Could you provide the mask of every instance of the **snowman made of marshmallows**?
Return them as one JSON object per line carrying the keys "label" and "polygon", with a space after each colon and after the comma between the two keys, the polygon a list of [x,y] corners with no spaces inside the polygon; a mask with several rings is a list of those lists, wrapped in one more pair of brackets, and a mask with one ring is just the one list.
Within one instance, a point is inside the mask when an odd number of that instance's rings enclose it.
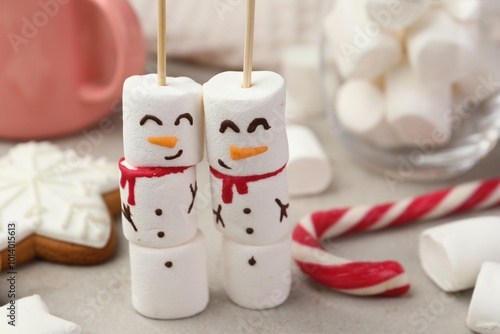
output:
{"label": "snowman made of marshmallows", "polygon": [[123,101],[124,157],[119,164],[121,174],[120,185],[122,204],[122,220],[123,232],[129,243],[131,271],[132,304],[139,313],[149,318],[162,319],[174,319],[188,317],[203,311],[208,303],[208,290],[205,245],[203,235],[198,229],[195,201],[198,188],[196,180],[196,166],[203,158],[203,122],[202,87],[189,78],[168,78],[168,86],[157,86],[157,73],[141,76],[134,76],[127,79],[124,85]]}
{"label": "snowman made of marshmallows", "polygon": [[285,168],[289,157],[285,121],[285,85],[282,77],[274,72],[258,71],[253,73],[252,87],[242,88],[243,73],[239,72],[224,72],[210,79],[203,87],[207,152],[210,174],[214,224],[223,235],[221,257],[223,285],[228,297],[238,305],[252,309],[264,309],[278,306],[286,300],[290,291],[291,250],[290,237],[290,223],[288,218],[289,200],[286,172]]}

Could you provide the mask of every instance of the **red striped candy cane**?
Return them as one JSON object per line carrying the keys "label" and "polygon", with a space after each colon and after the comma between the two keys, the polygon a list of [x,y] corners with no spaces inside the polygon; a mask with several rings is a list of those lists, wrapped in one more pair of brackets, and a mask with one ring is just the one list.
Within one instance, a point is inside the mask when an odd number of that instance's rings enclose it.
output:
{"label": "red striped candy cane", "polygon": [[302,218],[294,230],[292,249],[294,258],[301,270],[315,280],[335,290],[350,294],[367,296],[371,295],[396,296],[405,294],[410,288],[408,278],[402,266],[398,263],[393,261],[379,262],[361,262],[344,259],[336,256],[328,252],[321,246],[320,241],[355,232],[378,230],[388,227],[416,221],[434,219],[463,212],[488,208],[500,204],[500,179],[472,182],[416,197],[379,205],[370,205],[316,212]]}

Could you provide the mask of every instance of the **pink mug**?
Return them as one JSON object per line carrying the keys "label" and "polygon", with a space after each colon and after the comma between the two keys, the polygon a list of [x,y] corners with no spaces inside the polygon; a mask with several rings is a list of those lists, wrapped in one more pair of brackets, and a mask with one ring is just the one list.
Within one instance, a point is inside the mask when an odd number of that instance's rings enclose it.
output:
{"label": "pink mug", "polygon": [[63,135],[81,130],[96,123],[108,114],[120,96],[124,80],[129,76],[144,72],[146,51],[139,23],[127,0],[0,0],[0,138],[20,140],[29,139],[40,139]]}

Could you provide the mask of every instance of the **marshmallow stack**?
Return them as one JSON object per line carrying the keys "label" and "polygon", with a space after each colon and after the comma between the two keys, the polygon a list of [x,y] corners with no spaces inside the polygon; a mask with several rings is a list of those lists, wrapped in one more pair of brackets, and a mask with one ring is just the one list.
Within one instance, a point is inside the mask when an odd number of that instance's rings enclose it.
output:
{"label": "marshmallow stack", "polygon": [[288,160],[288,144],[285,123],[285,87],[283,78],[274,72],[253,72],[251,88],[242,88],[243,72],[226,72],[215,76],[203,86],[205,114],[207,154],[211,172],[212,200],[215,226],[224,236],[222,251],[223,279],[226,292],[231,300],[240,306],[252,309],[264,309],[278,306],[288,298],[291,284],[289,277],[291,269],[290,224],[288,217],[289,199],[285,166]]}
{"label": "marshmallow stack", "polygon": [[[479,0],[456,1],[452,0],[417,0],[396,2],[388,0],[338,0],[324,23],[327,44],[333,55],[339,72],[345,80],[336,97],[335,108],[338,120],[346,130],[372,144],[383,148],[414,147],[430,140],[437,146],[446,145],[451,138],[452,122],[453,93],[463,93],[463,89],[455,89],[461,84],[470,86],[468,82],[477,67],[478,21],[481,4]],[[468,89],[467,94],[476,89]]]}
{"label": "marshmallow stack", "polygon": [[203,114],[202,87],[189,78],[167,78],[167,86],[158,86],[156,74],[129,77],[125,82],[123,93],[124,150],[125,156],[119,164],[121,174],[120,185],[122,204],[122,219],[124,235],[130,244],[132,303],[137,312],[147,317],[158,319],[172,319],[189,317],[203,311],[208,303],[208,292],[206,254],[203,236],[197,226],[196,194],[198,190],[195,165],[203,159]]}

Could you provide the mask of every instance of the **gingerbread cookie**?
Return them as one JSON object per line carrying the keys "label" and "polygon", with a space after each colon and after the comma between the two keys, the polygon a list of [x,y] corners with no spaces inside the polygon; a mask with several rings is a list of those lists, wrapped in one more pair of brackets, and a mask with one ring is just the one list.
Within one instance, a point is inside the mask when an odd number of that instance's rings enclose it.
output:
{"label": "gingerbread cookie", "polygon": [[15,251],[16,266],[22,264],[36,257],[60,263],[75,264],[94,264],[106,260],[112,253],[115,247],[115,237],[112,216],[120,213],[120,202],[118,186],[118,171],[115,164],[110,164],[103,159],[95,160],[89,157],[81,158],[73,150],[61,151],[55,146],[47,142],[38,143],[31,142],[26,144],[21,144],[10,150],[6,157],[0,158],[0,256],[3,270],[9,267],[9,254],[13,259]]}

